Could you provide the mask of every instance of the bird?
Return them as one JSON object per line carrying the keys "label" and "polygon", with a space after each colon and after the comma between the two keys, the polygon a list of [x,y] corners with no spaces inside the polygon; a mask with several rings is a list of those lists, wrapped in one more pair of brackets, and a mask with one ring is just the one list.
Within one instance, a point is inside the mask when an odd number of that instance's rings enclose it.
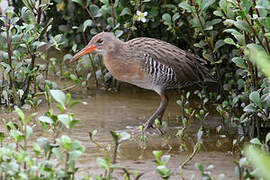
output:
{"label": "bird", "polygon": [[208,82],[217,82],[211,74],[208,68],[206,67],[207,61],[201,58],[164,41],[152,38],[142,37],[135,38],[125,42],[116,37],[112,32],[102,32],[92,37],[92,38],[88,44],[80,51],[72,57],[71,62],[78,60],[82,56],[92,52],[95,52],[103,57],[103,61],[107,69],[111,74],[114,77],[118,80],[132,84],[142,88],[155,91],[160,97],[160,104],[158,108],[144,124],[144,129],[148,129],[152,127],[156,119],[162,120],[163,114],[167,107],[169,99],[166,94],[166,90],[181,88],[197,84]]}

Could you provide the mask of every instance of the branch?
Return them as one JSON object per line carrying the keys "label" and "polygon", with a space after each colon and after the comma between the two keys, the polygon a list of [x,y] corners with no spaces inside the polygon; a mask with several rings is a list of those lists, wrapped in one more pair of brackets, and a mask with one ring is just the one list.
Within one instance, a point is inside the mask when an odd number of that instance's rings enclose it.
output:
{"label": "branch", "polygon": [[[248,19],[245,13],[244,16],[244,17],[246,21],[250,27],[257,40],[258,40],[260,45],[266,50],[265,45],[264,47],[263,43],[260,38],[259,38],[257,33],[256,32],[256,31],[251,23]],[[238,4],[240,10],[242,11],[242,6],[241,8],[240,0],[237,0]]]}
{"label": "branch", "polygon": [[115,29],[116,23],[115,25],[115,20],[114,7],[113,0],[111,0],[112,11],[113,23]]}
{"label": "branch", "polygon": [[[266,43],[266,44],[268,52],[270,53],[270,49],[268,40],[265,35],[266,31],[265,33],[265,29],[263,25],[262,28],[263,35]],[[260,16],[260,14],[257,8],[256,7],[256,0],[253,0],[253,2],[256,12],[258,16],[259,18]]]}

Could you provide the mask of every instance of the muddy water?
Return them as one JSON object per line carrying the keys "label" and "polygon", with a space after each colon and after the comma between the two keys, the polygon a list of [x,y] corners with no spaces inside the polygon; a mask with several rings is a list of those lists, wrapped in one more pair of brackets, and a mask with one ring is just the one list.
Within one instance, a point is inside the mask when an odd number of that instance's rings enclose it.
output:
{"label": "muddy water", "polygon": [[[126,131],[132,133],[135,131],[128,128],[133,127],[137,127],[143,123],[155,110],[159,104],[159,96],[153,92],[137,88],[132,86],[132,88],[128,87],[123,87],[119,93],[111,92],[107,92],[99,90],[93,91],[76,91],[72,92],[72,98],[88,103],[85,105],[78,105],[73,110],[78,118],[82,120],[78,127],[71,133],[73,137],[80,140],[87,149],[79,165],[81,171],[88,172],[95,175],[102,173],[102,169],[99,168],[96,162],[96,157],[104,157],[111,156],[112,152],[106,152],[99,149],[92,143],[89,140],[88,132],[97,129],[98,133],[95,140],[104,145],[113,143],[109,130],[122,131]],[[144,174],[141,178],[149,180],[154,179],[160,179],[158,175],[155,171],[155,165],[154,158],[152,154],[152,150],[161,150],[166,154],[170,154],[171,158],[168,165],[174,172],[172,179],[181,179],[178,173],[181,164],[191,152],[180,152],[179,147],[181,141],[174,136],[177,130],[177,125],[180,126],[182,124],[176,122],[175,118],[179,110],[178,105],[174,102],[181,96],[174,91],[169,93],[170,102],[165,117],[169,124],[169,132],[164,136],[156,135],[148,136],[146,149],[140,148],[140,144],[136,137],[130,141],[123,142],[120,147],[117,162],[119,166],[126,167],[131,171],[137,171]],[[234,179],[234,172],[233,157],[226,152],[231,150],[230,144],[230,140],[226,139],[221,140],[221,145],[217,148],[217,137],[210,134],[208,138],[205,138],[205,144],[204,148],[182,171],[185,178],[189,179],[194,174],[199,180],[200,174],[193,165],[197,162],[202,163],[205,167],[211,164],[215,166],[212,173],[214,176],[224,172],[226,179]],[[213,129],[220,124],[220,117],[210,116],[204,123],[205,129]],[[196,133],[201,124],[200,122],[193,122],[189,129],[191,135]],[[117,170],[117,176],[121,176],[122,171]],[[190,148],[192,151],[192,144],[187,144]]]}
{"label": "muddy water", "polygon": [[[84,172],[94,175],[103,173],[102,169],[97,166],[96,157],[111,157],[113,150],[109,152],[100,149],[89,140],[88,132],[97,128],[98,132],[94,139],[103,145],[114,144],[109,130],[133,132],[135,128],[142,124],[155,110],[159,104],[159,96],[153,92],[145,90],[132,86],[123,86],[120,92],[108,92],[100,90],[94,90],[84,91],[79,89],[71,91],[73,100],[79,100],[85,103],[75,106],[72,111],[81,122],[71,133],[72,137],[80,140],[86,149],[84,154],[80,159],[77,165],[79,168],[79,177]],[[174,136],[181,123],[176,122],[175,118],[179,110],[178,105],[174,102],[181,96],[174,91],[169,93],[170,102],[165,117],[169,124],[169,129],[167,134],[163,136],[157,135],[148,136],[146,149],[140,148],[140,143],[134,134],[134,139],[121,143],[117,159],[117,163],[120,167],[124,167],[128,168],[130,172],[137,171],[144,174],[140,179],[147,180],[154,180],[161,179],[155,170],[155,165],[154,158],[152,154],[152,150],[161,150],[166,154],[170,154],[171,158],[169,162],[168,167],[172,169],[174,173],[171,179],[182,179],[179,173],[179,166],[183,163],[190,152],[180,152],[179,147],[181,141]],[[192,161],[182,169],[183,177],[189,180],[193,174],[196,180],[200,178],[200,172],[193,166],[197,162],[202,163],[206,167],[212,163],[215,167],[212,171],[212,175],[217,175],[221,173],[225,174],[226,179],[234,179],[234,172],[233,157],[227,151],[231,150],[229,139],[221,139],[222,144],[217,147],[217,136],[211,134],[206,138],[204,138],[205,144],[200,153],[196,155]],[[205,128],[212,130],[221,123],[219,116],[210,116],[204,123]],[[196,133],[201,124],[200,122],[193,122],[187,131],[196,138]],[[46,136],[47,132],[37,128],[38,133],[33,134],[39,137],[33,137],[34,140],[41,136]],[[45,102],[38,110],[40,114],[44,113],[47,108]],[[116,175],[121,179],[125,179],[121,177],[123,170],[116,170]],[[187,143],[187,144],[192,152],[192,144]]]}

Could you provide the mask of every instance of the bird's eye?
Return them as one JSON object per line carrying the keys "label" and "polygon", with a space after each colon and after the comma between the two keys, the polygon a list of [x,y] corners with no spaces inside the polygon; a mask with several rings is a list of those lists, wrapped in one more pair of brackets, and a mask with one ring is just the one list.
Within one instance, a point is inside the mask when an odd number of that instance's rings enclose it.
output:
{"label": "bird's eye", "polygon": [[99,44],[103,44],[104,40],[103,42],[103,39],[100,39],[96,42]]}

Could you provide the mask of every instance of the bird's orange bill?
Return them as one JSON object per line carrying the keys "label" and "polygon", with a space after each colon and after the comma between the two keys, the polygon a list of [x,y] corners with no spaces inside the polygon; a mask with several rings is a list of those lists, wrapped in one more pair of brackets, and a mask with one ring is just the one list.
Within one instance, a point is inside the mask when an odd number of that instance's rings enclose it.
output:
{"label": "bird's orange bill", "polygon": [[91,45],[87,45],[86,47],[81,50],[81,51],[74,55],[70,62],[73,62],[77,60],[82,56],[94,51],[95,51],[95,46]]}

